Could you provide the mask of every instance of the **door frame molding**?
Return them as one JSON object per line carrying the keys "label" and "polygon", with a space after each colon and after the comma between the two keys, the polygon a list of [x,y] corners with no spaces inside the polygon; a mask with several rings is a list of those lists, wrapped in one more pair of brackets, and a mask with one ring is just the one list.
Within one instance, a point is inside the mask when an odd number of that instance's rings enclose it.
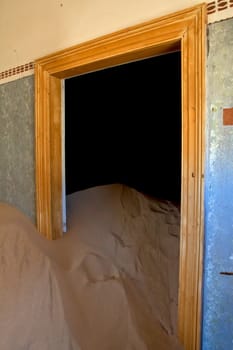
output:
{"label": "door frame molding", "polygon": [[185,350],[200,350],[201,324],[202,285],[203,251],[203,189],[204,167],[204,127],[205,105],[205,70],[206,48],[206,5],[205,3],[166,16],[124,29],[43,57],[35,61],[35,148],[36,176],[36,204],[37,226],[39,232],[49,239],[56,239],[62,237],[62,173],[61,100],[61,82],[66,78],[108,67],[179,50],[181,51],[182,73],[182,154],[181,217],[179,275],[178,326],[180,339],[184,345]]}

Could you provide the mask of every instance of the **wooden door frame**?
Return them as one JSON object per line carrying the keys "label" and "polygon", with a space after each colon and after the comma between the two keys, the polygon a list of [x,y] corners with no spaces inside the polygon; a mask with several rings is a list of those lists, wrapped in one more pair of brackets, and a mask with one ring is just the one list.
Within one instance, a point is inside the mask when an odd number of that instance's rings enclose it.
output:
{"label": "wooden door frame", "polygon": [[124,29],[78,45],[42,58],[35,62],[35,140],[36,174],[36,200],[37,226],[39,231],[49,239],[56,239],[62,236],[62,217],[61,122],[61,84],[63,79],[104,68],[177,50],[181,50],[182,74],[182,171],[181,208],[181,225],[178,316],[179,334],[185,350],[200,350],[201,324],[202,285],[203,248],[203,195],[204,141],[205,90],[206,4],[196,6],[144,23]]}

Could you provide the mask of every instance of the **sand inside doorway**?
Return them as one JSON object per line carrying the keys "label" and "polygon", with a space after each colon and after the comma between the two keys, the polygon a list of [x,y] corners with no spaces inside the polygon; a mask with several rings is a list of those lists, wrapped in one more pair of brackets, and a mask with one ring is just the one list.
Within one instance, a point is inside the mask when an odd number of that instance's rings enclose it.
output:
{"label": "sand inside doorway", "polygon": [[14,348],[40,350],[98,350],[147,350],[181,350],[177,337],[177,311],[180,216],[178,207],[171,202],[152,199],[124,185],[115,184],[96,187],[71,194],[67,197],[68,211],[68,231],[62,239],[52,242],[39,235],[33,224],[19,211],[3,203],[0,207],[0,239],[4,261],[1,265],[1,284],[0,297],[2,309],[0,316],[0,347],[9,350]]}

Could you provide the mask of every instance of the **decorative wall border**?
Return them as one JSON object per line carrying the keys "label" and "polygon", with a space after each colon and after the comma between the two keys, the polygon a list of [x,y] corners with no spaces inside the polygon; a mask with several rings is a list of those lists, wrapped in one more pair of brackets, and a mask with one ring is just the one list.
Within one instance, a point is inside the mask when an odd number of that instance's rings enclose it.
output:
{"label": "decorative wall border", "polygon": [[30,62],[28,63],[11,68],[2,72],[0,72],[0,84],[4,82],[4,83],[10,81],[29,75],[34,73],[34,62]]}
{"label": "decorative wall border", "polygon": [[232,18],[233,16],[233,0],[213,0],[215,1],[210,1],[207,5],[208,24],[209,24],[221,21],[227,19]]}
{"label": "decorative wall border", "polygon": [[[233,0],[215,0],[208,3],[207,4],[207,5],[208,24],[212,23],[233,17]],[[34,62],[31,62],[0,72],[0,85],[26,76],[34,74]]]}
{"label": "decorative wall border", "polygon": [[[207,4],[207,15],[210,15],[214,13],[219,12],[226,10],[230,8],[233,8],[233,0],[214,0],[216,1],[211,1],[211,2]],[[233,15],[232,16],[233,18]]]}

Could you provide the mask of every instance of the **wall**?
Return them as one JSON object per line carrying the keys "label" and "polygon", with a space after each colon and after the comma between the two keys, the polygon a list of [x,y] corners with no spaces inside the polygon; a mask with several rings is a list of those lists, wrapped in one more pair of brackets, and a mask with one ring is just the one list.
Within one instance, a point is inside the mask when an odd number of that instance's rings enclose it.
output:
{"label": "wall", "polygon": [[18,66],[34,60],[40,57],[82,42],[119,29],[151,19],[188,7],[198,4],[201,0],[142,0],[84,0],[80,1],[74,0],[42,0],[38,1],[26,0],[22,0],[18,2],[10,0],[1,0],[0,23],[1,52],[0,63],[0,72],[12,67]]}
{"label": "wall", "polygon": [[233,154],[233,125],[229,126],[223,125],[223,108],[233,107],[233,67],[232,63],[233,45],[233,18],[232,19],[209,25],[209,54],[207,64],[208,91],[207,112],[208,116],[207,133],[207,146],[205,200],[205,246],[204,303],[203,338],[203,350],[229,350],[233,348],[233,299],[232,295],[233,285],[233,276],[221,275],[220,272],[229,272],[233,271]]}
{"label": "wall", "polygon": [[33,219],[35,216],[35,204],[34,165],[34,79],[32,76],[16,80],[7,84],[0,85],[0,201],[4,201],[19,207],[22,211]]}
{"label": "wall", "polygon": [[38,1],[28,0],[15,1],[11,0],[1,0],[0,23],[1,52],[0,61],[0,73],[6,70],[33,62],[34,60],[43,56],[68,47],[129,26],[136,24],[194,6],[201,3],[208,2],[208,22],[219,20],[232,16],[232,0],[211,0],[207,1],[195,0],[124,0],[43,0]]}

